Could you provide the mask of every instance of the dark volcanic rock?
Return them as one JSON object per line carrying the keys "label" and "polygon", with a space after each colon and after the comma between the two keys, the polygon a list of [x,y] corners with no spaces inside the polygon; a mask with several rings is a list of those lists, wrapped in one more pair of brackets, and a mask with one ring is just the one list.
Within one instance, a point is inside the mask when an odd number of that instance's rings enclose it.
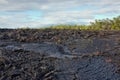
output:
{"label": "dark volcanic rock", "polygon": [[0,80],[120,80],[120,46],[119,44],[120,40],[120,36],[119,35],[120,31],[108,31],[110,32],[104,31],[90,31],[70,30],[31,30],[27,29],[29,30],[0,30]]}
{"label": "dark volcanic rock", "polygon": [[[55,79],[55,75],[54,73],[50,74],[47,77],[46,74],[48,74],[50,72],[55,70],[54,65],[53,67],[50,63],[50,61],[46,61],[48,60],[44,59],[44,56],[39,54],[40,53],[36,53],[27,51],[22,50],[24,51],[15,52],[17,51],[10,51],[10,50],[7,52],[8,51],[2,52],[5,57],[6,55],[6,58],[2,57],[0,59],[0,79],[3,80],[22,80],[20,79],[25,80],[53,80]],[[48,78],[50,79],[47,79]]]}

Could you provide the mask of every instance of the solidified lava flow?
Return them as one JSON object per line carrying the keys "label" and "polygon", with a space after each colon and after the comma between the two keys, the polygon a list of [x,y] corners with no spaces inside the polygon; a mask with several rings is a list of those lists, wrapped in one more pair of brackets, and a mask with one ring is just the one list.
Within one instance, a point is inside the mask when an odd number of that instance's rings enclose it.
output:
{"label": "solidified lava flow", "polygon": [[50,30],[42,30],[32,29],[24,30],[18,29],[14,30],[6,29],[1,29],[0,32],[0,80],[120,80],[120,31],[97,31],[77,30],[54,30],[56,29]]}

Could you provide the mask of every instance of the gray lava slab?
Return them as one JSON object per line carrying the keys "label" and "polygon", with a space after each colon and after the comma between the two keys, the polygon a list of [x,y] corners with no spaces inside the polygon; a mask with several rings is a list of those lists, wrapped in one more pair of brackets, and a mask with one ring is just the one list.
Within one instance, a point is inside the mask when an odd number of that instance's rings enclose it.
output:
{"label": "gray lava slab", "polygon": [[[1,47],[7,50],[16,51],[22,50],[36,52],[34,53],[39,53],[49,57],[62,58],[66,56],[69,56],[70,54],[69,49],[68,51],[67,47],[63,47],[62,45],[57,45],[53,43],[54,44],[48,43],[21,43],[17,44],[13,42],[13,44],[11,43],[7,43],[3,46],[0,46]],[[3,43],[2,41],[1,44]]]}
{"label": "gray lava slab", "polygon": [[[47,59],[46,58],[46,63],[48,59],[49,64],[51,64],[54,68],[55,69],[54,73],[56,77],[57,80],[120,80],[120,74],[116,73],[117,67],[114,65],[105,61],[106,59],[106,57],[104,56],[88,56],[82,57],[79,56],[77,55],[81,53],[81,56],[83,55],[82,54],[85,54],[84,50],[88,49],[86,53],[92,54],[92,52],[99,51],[99,50],[103,50],[103,52],[106,48],[107,47],[106,44],[109,44],[109,47],[111,47],[115,46],[114,42],[112,42],[108,40],[92,40],[92,42],[90,43],[86,41],[83,43],[85,41],[80,42],[81,44],[82,45],[78,44],[77,43],[77,47],[75,44],[76,49],[72,49],[74,50],[71,52],[68,47],[70,46],[65,46],[59,45],[52,43],[19,43],[19,45],[14,44],[6,44],[3,48],[2,46],[0,47],[10,51],[14,51],[18,50],[18,51],[22,49],[23,50],[27,51],[34,52],[34,55],[35,53],[37,57],[38,56],[40,55],[36,53],[44,54]],[[75,51],[76,58],[70,57],[71,55],[72,57]],[[46,73],[47,75],[51,73],[48,72],[48,74]],[[98,49],[95,48],[97,47]],[[85,43],[85,47],[84,45]],[[15,59],[17,59],[16,57]],[[69,56],[66,56],[67,55]],[[44,62],[44,59],[43,60]]]}
{"label": "gray lava slab", "polygon": [[115,72],[116,70],[115,66],[109,63],[107,63],[104,61],[104,57],[89,57],[85,59],[65,59],[57,61],[56,62],[55,67],[59,70],[58,74],[57,72],[58,80],[120,80],[120,74],[118,74]]}
{"label": "gray lava slab", "polygon": [[57,58],[61,57],[63,56],[61,55],[65,53],[63,49],[63,47],[55,45],[56,44],[50,44],[44,43],[40,44],[36,43],[31,43],[33,44],[22,44],[22,46],[24,49],[25,50],[33,51],[37,53],[41,53],[47,56],[52,57],[59,57]]}
{"label": "gray lava slab", "polygon": [[73,41],[71,44],[67,44],[67,45],[69,48],[70,50],[71,48],[72,54],[80,55],[84,54],[88,54],[99,51],[100,52],[102,52],[109,48],[112,48],[116,45],[114,41],[110,39],[78,39],[77,41]]}

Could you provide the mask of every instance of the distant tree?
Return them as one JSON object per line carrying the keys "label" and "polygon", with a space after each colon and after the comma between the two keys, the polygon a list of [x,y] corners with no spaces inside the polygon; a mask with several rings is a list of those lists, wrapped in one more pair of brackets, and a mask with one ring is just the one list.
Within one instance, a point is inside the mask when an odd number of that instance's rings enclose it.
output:
{"label": "distant tree", "polygon": [[120,29],[120,16],[116,17],[112,19],[108,19],[108,18],[100,20],[95,20],[95,22],[91,22],[90,25],[91,27],[103,29],[107,30],[112,29]]}

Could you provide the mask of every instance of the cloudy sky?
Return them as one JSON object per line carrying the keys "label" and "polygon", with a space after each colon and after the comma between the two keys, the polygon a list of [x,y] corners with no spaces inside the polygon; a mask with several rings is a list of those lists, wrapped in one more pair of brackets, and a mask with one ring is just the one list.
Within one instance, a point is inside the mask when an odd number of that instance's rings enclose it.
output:
{"label": "cloudy sky", "polygon": [[112,18],[117,16],[120,15],[120,0],[0,0],[0,28],[12,28],[29,27],[34,28],[39,27],[51,25],[62,24],[87,24],[90,22],[94,21],[95,19]]}

